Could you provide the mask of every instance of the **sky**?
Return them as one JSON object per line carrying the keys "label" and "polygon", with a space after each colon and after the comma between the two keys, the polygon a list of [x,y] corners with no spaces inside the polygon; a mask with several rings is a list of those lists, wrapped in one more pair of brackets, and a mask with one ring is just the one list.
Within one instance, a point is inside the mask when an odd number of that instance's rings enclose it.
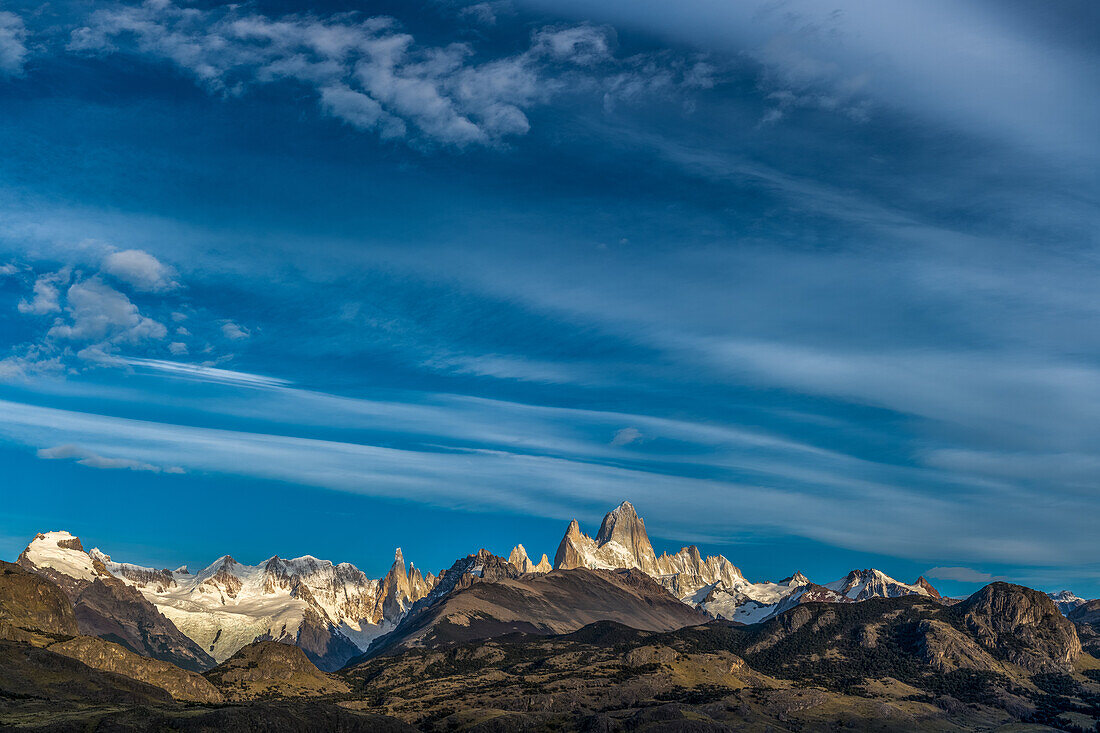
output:
{"label": "sky", "polygon": [[1100,102],[1100,7],[1090,2],[835,0],[686,0],[341,2],[61,2],[0,5],[0,556],[11,561],[37,532],[65,528],[118,559],[159,567],[310,554],[384,574],[398,545],[415,565],[434,571],[483,546],[504,555],[516,544],[552,556],[570,518],[594,535],[603,514],[626,498],[640,510],[658,553],[688,544],[729,557],[753,581],[804,573],[821,584],[868,566],[910,582],[922,573],[947,594],[966,595],[994,579],[1100,597]]}

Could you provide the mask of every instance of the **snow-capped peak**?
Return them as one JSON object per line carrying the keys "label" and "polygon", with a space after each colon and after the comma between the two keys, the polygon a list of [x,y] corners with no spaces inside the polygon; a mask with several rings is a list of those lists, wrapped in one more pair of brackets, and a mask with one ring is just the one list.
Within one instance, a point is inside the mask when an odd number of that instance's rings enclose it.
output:
{"label": "snow-capped peak", "polygon": [[79,538],[66,531],[51,531],[38,534],[21,554],[19,559],[23,565],[31,564],[36,568],[51,570],[79,581],[92,581],[100,575],[95,568],[91,557],[84,550]]}
{"label": "snow-capped peak", "polygon": [[1063,590],[1056,593],[1049,593],[1047,594],[1055,603],[1063,615],[1067,615],[1078,607],[1088,602],[1087,600],[1079,597],[1071,591],[1067,590]]}
{"label": "snow-capped peak", "polygon": [[852,570],[845,578],[825,584],[825,588],[839,593],[852,600],[860,601],[875,597],[895,597],[909,595],[931,596],[930,592],[924,587],[905,584],[876,569]]}

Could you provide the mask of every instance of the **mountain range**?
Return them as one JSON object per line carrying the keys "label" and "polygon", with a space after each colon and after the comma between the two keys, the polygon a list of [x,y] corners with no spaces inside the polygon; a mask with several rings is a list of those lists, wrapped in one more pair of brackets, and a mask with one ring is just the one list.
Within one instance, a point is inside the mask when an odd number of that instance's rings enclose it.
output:
{"label": "mountain range", "polygon": [[606,515],[594,538],[571,521],[551,562],[544,554],[536,564],[519,544],[504,558],[481,548],[435,574],[407,565],[399,548],[387,575],[373,580],[349,563],[336,564],[309,556],[245,565],[225,554],[199,572],[150,568],[115,560],[65,531],[37,534],[14,563],[0,562],[0,727],[27,730],[441,730],[990,730],[1023,725],[1029,730],[1094,730],[1100,723],[1100,603],[995,581],[965,599],[944,598],[924,577],[905,584],[876,569],[858,569],[822,585],[797,572],[776,582],[751,582],[723,555],[704,556],[694,545],[657,556],[635,507],[625,501]]}
{"label": "mountain range", "polygon": [[[544,553],[536,564],[521,543],[504,559],[484,550],[462,559],[437,575],[406,564],[400,548],[387,575],[374,580],[349,563],[336,564],[310,556],[287,559],[274,556],[256,565],[245,565],[225,554],[200,571],[157,569],[114,560],[96,547],[86,551],[77,537],[63,530],[38,534],[16,560],[19,565],[52,581],[70,597],[81,632],[119,643],[127,649],[195,671],[209,669],[255,641],[271,640],[296,645],[322,670],[338,670],[350,660],[386,649],[416,645],[424,635],[465,641],[491,629],[560,634],[596,620],[613,620],[647,629],[673,628],[704,617],[758,625],[803,603],[855,603],[874,598],[917,596],[948,606],[956,600],[942,597],[923,576],[910,585],[874,569],[855,569],[840,579],[818,585],[799,572],[778,581],[751,582],[723,555],[704,556],[692,545],[671,554],[655,554],[644,521],[626,500],[605,516],[595,537],[583,533],[576,519],[569,524],[551,563]],[[457,616],[478,616],[472,596],[462,598],[463,612],[439,599],[487,578],[542,598],[542,609],[495,607],[490,620],[455,622]],[[610,593],[625,605],[620,614],[608,607],[593,614],[565,609],[560,571],[586,569],[583,582],[570,575],[568,597],[589,589],[595,598]],[[676,601],[661,620],[638,621],[635,592],[620,592],[644,584],[662,588]],[[1069,591],[1050,595],[1064,614],[1086,603]]]}

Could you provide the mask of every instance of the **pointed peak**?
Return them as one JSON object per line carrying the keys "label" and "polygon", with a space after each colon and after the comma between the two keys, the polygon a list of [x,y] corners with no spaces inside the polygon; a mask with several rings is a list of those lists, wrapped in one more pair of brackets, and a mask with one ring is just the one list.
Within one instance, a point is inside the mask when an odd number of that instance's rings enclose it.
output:
{"label": "pointed peak", "polygon": [[935,587],[922,575],[918,577],[918,578],[914,584],[914,587],[925,591],[930,597],[938,599],[942,596]]}
{"label": "pointed peak", "polygon": [[579,537],[581,534],[580,526],[578,520],[573,519],[570,523],[567,529],[566,536]]}
{"label": "pointed peak", "polygon": [[631,502],[627,500],[624,500],[614,509],[612,513],[622,516],[631,516],[636,517],[638,516],[635,508]]}
{"label": "pointed peak", "polygon": [[400,547],[395,549],[394,560],[394,565],[400,564],[403,568],[405,563],[402,551]]}
{"label": "pointed peak", "polygon": [[518,544],[513,548],[508,557],[508,561],[514,565],[522,572],[526,572],[527,568],[530,563],[529,557],[525,548],[522,544]]}

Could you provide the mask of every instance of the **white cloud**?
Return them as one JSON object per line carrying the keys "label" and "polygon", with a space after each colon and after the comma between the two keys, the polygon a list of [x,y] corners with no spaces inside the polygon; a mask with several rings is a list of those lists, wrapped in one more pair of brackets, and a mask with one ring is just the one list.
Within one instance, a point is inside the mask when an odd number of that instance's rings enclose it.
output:
{"label": "white cloud", "polygon": [[66,306],[69,322],[60,321],[48,331],[48,337],[62,340],[92,342],[102,351],[109,351],[110,346],[118,344],[138,344],[148,340],[159,340],[166,336],[167,330],[163,324],[142,315],[126,295],[110,287],[96,276],[75,283],[68,289]]}
{"label": "white cloud", "polygon": [[13,275],[19,272],[19,268],[15,264],[7,263],[0,265],[0,277],[5,277]]}
{"label": "white cloud", "polygon": [[935,567],[926,571],[924,575],[935,579],[950,580],[959,582],[976,584],[1007,580],[1005,576],[997,576],[965,567]]}
{"label": "white cloud", "polygon": [[42,347],[38,345],[33,345],[23,348],[20,352],[0,360],[0,381],[24,380],[36,375],[45,374],[58,374],[64,371],[64,365],[58,355],[49,353]]}
{"label": "white cloud", "polygon": [[641,432],[636,428],[632,427],[627,427],[617,431],[609,444],[616,447],[625,446],[640,440],[643,436]]}
{"label": "white cloud", "polygon": [[497,17],[492,3],[486,2],[482,2],[476,4],[464,7],[459,12],[460,17],[473,19],[474,21],[483,25],[490,26],[495,25],[497,21]]}
{"label": "white cloud", "polygon": [[25,60],[28,54],[26,43],[27,33],[22,19],[17,15],[10,12],[0,12],[0,75],[9,76],[17,76],[23,73]]}
{"label": "white cloud", "polygon": [[[302,84],[316,93],[321,111],[360,129],[375,131],[383,138],[405,138],[457,147],[496,144],[506,137],[525,134],[531,126],[525,111],[559,90],[627,84],[619,67],[628,68],[639,89],[645,74],[671,78],[656,56],[641,64],[638,57],[618,63],[611,54],[609,31],[588,25],[534,31],[529,49],[509,56],[480,61],[469,43],[427,46],[401,30],[392,18],[379,17],[360,20],[346,13],[332,16],[288,15],[275,19],[235,5],[206,10],[178,5],[168,0],[148,0],[140,6],[117,6],[95,10],[86,25],[73,31],[69,49],[84,54],[130,53],[168,60],[194,77],[203,87],[220,94],[241,94],[254,85],[290,80]],[[486,5],[475,12],[480,18],[492,18],[492,8]]]}
{"label": "white cloud", "polygon": [[22,300],[18,303],[17,308],[20,313],[31,315],[43,315],[61,311],[59,286],[68,281],[69,275],[67,269],[56,273],[40,275],[33,286],[34,296],[30,301]]}
{"label": "white cloud", "polygon": [[224,336],[232,340],[242,340],[250,337],[250,332],[234,322],[227,322],[222,325],[221,330]]}
{"label": "white cloud", "polygon": [[177,356],[188,354],[188,348],[186,344],[181,342],[171,342],[168,347],[170,353]]}
{"label": "white cloud", "polygon": [[185,472],[179,467],[163,467],[127,458],[111,457],[105,457],[91,452],[75,444],[67,444],[37,450],[36,455],[40,458],[46,460],[59,460],[74,459],[78,464],[93,468],[106,469],[121,469],[159,473],[172,473],[179,474]]}
{"label": "white cloud", "polygon": [[132,249],[110,253],[104,260],[102,270],[121,281],[133,286],[137,290],[147,292],[161,292],[179,287],[178,283],[174,281],[172,269],[166,266],[153,256],[141,250]]}
{"label": "white cloud", "polygon": [[591,65],[608,59],[611,54],[608,30],[582,25],[557,30],[543,29],[535,32],[533,36],[532,53],[544,54],[558,61],[566,61],[580,65]]}

